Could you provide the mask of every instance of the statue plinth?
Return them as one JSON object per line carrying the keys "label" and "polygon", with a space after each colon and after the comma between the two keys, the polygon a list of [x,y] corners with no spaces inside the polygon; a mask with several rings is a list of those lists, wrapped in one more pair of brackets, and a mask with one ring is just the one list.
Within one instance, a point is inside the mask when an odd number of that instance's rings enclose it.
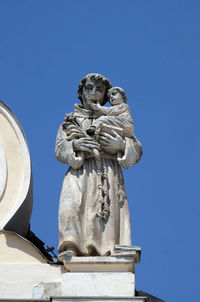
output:
{"label": "statue plinth", "polygon": [[111,256],[81,257],[69,257],[67,252],[64,252],[59,255],[59,260],[63,262],[64,267],[66,271],[63,275],[62,286],[62,294],[68,296],[94,296],[98,297],[101,296],[118,296],[131,297],[135,296],[135,263],[139,263],[141,250],[137,247],[127,246],[114,246]]}
{"label": "statue plinth", "polygon": [[113,256],[105,257],[98,257],[100,256],[94,257],[68,257],[62,256],[58,258],[60,259],[61,257],[65,268],[67,272],[121,272],[130,272],[134,273],[134,262],[133,258],[127,257],[111,257]]}
{"label": "statue plinth", "polygon": [[107,256],[103,257],[102,256],[90,257],[70,257],[67,251],[59,254],[59,259],[64,265],[66,271],[71,272],[107,272],[111,271],[122,272],[134,272],[134,264],[140,262],[141,248],[134,246],[125,246],[115,245],[111,252],[111,256]]}

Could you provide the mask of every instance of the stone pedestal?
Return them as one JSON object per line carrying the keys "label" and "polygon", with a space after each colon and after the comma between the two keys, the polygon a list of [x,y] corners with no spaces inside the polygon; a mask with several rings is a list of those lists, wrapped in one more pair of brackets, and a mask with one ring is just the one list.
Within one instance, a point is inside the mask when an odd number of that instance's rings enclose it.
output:
{"label": "stone pedestal", "polygon": [[67,257],[63,259],[64,266],[67,272],[63,274],[63,278],[61,287],[61,291],[62,295],[75,296],[75,297],[82,296],[135,296],[135,281],[134,264],[133,259],[127,259],[123,258],[119,259],[115,257],[73,257],[70,259]]}
{"label": "stone pedestal", "polygon": [[89,297],[123,297],[129,297],[131,298],[135,296],[135,263],[139,263],[141,249],[137,247],[129,247],[115,246],[110,257],[68,257],[67,252],[59,255],[59,259],[63,262],[65,271],[66,271],[63,275],[61,287],[61,295],[68,296],[78,297],[82,296]]}

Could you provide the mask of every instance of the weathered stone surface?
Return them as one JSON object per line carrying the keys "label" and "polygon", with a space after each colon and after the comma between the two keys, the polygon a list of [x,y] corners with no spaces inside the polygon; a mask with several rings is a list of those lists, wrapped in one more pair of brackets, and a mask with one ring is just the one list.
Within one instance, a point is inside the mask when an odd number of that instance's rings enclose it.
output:
{"label": "weathered stone surface", "polygon": [[127,296],[134,296],[135,292],[134,258],[130,257],[67,257],[60,255],[62,261],[67,272],[63,275],[63,279],[61,289],[62,295],[81,296]]}
{"label": "weathered stone surface", "polygon": [[59,282],[50,282],[48,283],[42,282],[33,288],[32,297],[35,298],[48,298],[52,296],[53,295],[61,295],[61,283]]}
{"label": "weathered stone surface", "polygon": [[62,267],[58,265],[42,264],[35,264],[0,264],[0,298],[11,299],[18,298],[29,299],[34,298],[50,297],[50,295],[60,295],[59,286],[61,285],[62,275]]}
{"label": "weathered stone surface", "polygon": [[59,256],[59,258],[63,263],[66,270],[66,271],[71,272],[130,272],[134,273],[134,259],[131,257],[105,257],[101,256],[93,257],[65,257],[64,253]]}
{"label": "weathered stone surface", "polygon": [[[133,123],[131,117],[129,108],[126,102],[126,97],[125,93],[121,88],[117,87],[111,89],[111,82],[103,76],[98,74],[90,74],[81,80],[78,92],[82,105],[75,104],[75,109],[73,113],[68,114],[58,130],[55,153],[58,160],[71,166],[64,179],[60,200],[59,215],[59,228],[60,240],[58,249],[60,254],[68,250],[68,255],[75,256],[109,256],[115,244],[131,246],[131,239],[130,222],[128,204],[121,167],[128,168],[137,163],[142,155],[142,148],[140,143],[133,134]],[[109,99],[112,107],[108,108],[103,106]]]}
{"label": "weathered stone surface", "polygon": [[116,272],[114,273],[109,272],[103,273],[97,272],[99,273],[94,273],[88,272],[80,273],[64,273],[61,288],[61,295],[66,296],[66,295],[79,297],[80,296],[98,296],[96,297],[103,296],[134,296],[135,292],[135,284],[134,275],[131,273]]}
{"label": "weathered stone surface", "polygon": [[140,261],[141,249],[140,247],[132,246],[126,246],[116,245],[113,248],[112,252],[111,250],[111,256],[118,257],[123,257],[127,258],[128,257],[133,259],[134,263],[139,263]]}

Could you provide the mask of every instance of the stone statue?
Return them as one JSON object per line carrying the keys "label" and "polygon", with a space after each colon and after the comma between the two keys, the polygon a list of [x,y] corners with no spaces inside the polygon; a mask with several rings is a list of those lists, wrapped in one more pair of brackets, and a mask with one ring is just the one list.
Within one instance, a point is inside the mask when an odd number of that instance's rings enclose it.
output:
{"label": "stone statue", "polygon": [[[140,143],[133,133],[134,125],[130,113],[125,92],[119,87],[112,88],[111,82],[102,75],[93,73],[86,76],[80,81],[78,92],[78,96],[82,104],[75,104],[74,112],[67,114],[58,131],[55,151],[57,159],[63,163],[67,163],[71,166],[65,176],[60,198],[59,217],[59,234],[60,238],[58,250],[60,254],[64,252],[70,256],[109,256],[115,245],[121,245],[130,246],[131,242],[130,219],[127,199],[124,185],[124,181],[120,166],[128,168],[140,160],[142,153],[142,148]],[[112,107],[104,106],[108,99]]]}

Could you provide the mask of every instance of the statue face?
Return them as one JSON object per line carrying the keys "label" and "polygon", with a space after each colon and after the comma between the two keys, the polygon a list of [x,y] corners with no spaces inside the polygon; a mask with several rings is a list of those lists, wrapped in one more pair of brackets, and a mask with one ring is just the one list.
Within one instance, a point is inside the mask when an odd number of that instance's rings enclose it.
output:
{"label": "statue face", "polygon": [[117,105],[124,103],[124,100],[121,94],[118,90],[112,89],[109,93],[109,101],[112,106]]}
{"label": "statue face", "polygon": [[105,87],[104,83],[100,80],[96,80],[95,78],[88,78],[83,88],[82,96],[83,100],[83,107],[87,109],[91,108],[89,107],[91,103],[99,103],[100,105],[104,102],[103,101],[105,93]]}

